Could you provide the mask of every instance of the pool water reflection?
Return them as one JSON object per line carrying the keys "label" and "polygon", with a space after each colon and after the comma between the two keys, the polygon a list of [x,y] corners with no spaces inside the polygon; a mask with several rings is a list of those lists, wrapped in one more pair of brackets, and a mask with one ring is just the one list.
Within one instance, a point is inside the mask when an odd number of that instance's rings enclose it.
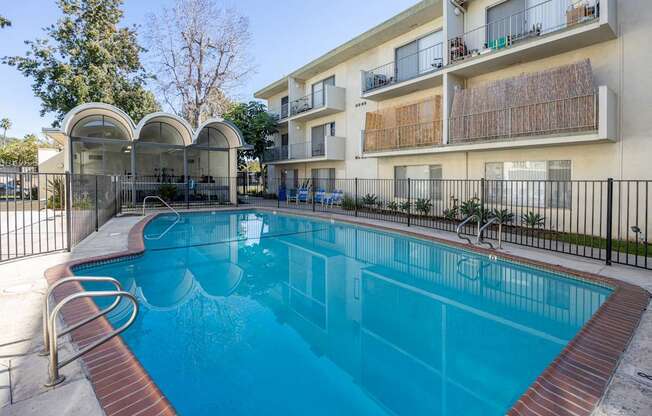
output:
{"label": "pool water reflection", "polygon": [[605,300],[610,290],[508,262],[496,261],[458,249],[362,227],[270,213],[269,212],[185,213],[180,222],[165,233],[174,217],[160,216],[146,227],[145,234],[157,237],[146,241],[147,251],[139,258],[87,268],[76,273],[115,276],[140,299],[142,310],[136,322],[122,337],[178,411],[183,414],[384,414],[417,415],[504,414]]}

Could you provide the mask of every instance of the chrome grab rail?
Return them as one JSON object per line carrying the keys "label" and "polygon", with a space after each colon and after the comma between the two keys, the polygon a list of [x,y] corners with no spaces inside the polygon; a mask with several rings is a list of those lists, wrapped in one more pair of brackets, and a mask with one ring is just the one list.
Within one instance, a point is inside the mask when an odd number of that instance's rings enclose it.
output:
{"label": "chrome grab rail", "polygon": [[151,236],[152,235],[145,235],[143,236],[145,240],[158,240],[160,239],[165,235],[176,225],[180,222],[180,217],[178,216],[173,223],[169,226],[161,233],[160,234]]}
{"label": "chrome grab rail", "polygon": [[[123,332],[135,321],[139,309],[137,300],[135,296],[128,292],[119,290],[113,291],[88,291],[75,293],[68,296],[55,306],[48,319],[49,333],[50,356],[49,363],[49,379],[45,386],[50,387],[54,386],[64,381],[65,377],[59,374],[59,370],[81,356]],[[118,303],[123,297],[128,299],[132,303],[133,307],[132,313],[127,322],[117,329],[80,350],[71,357],[60,363],[58,360],[58,350],[57,341],[59,336],[56,331],[57,323],[57,316],[63,306],[76,299],[87,297],[93,298],[98,297],[115,297]]]}
{"label": "chrome grab rail", "polygon": [[456,233],[458,237],[459,238],[465,240],[470,244],[472,245],[473,244],[470,238],[467,237],[462,235],[461,232],[463,226],[472,220],[478,218],[476,214],[472,214],[461,222],[456,228]]}
{"label": "chrome grab rail", "polygon": [[[108,277],[73,276],[72,276],[59,280],[49,287],[46,292],[43,304],[43,335],[44,349],[38,354],[42,356],[48,355],[50,352],[49,331],[50,331],[48,323],[50,314],[50,304],[49,300],[52,293],[56,288],[64,284],[72,282],[108,282],[113,284],[118,291],[124,290],[119,282],[116,278]],[[64,331],[58,334],[58,338],[98,318],[107,314],[116,308],[121,300],[117,299],[108,307],[100,311],[94,315],[79,322],[69,327]]]}
{"label": "chrome grab rail", "polygon": [[146,201],[149,199],[156,199],[163,203],[166,207],[176,214],[177,218],[180,218],[180,215],[178,211],[173,208],[160,197],[156,195],[147,195],[143,200],[143,208],[142,213],[143,217],[145,215]]}
{"label": "chrome grab rail", "polygon": [[486,223],[480,227],[480,222],[478,222],[478,231],[476,240],[476,244],[483,244],[488,245],[491,249],[495,249],[492,243],[484,241],[482,237],[482,234],[486,228],[487,228],[497,221],[496,217],[492,218]]}

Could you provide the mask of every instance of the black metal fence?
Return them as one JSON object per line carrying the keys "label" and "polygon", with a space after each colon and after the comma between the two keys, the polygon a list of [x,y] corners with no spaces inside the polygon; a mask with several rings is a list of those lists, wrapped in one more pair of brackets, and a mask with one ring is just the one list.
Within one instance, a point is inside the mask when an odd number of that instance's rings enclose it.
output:
{"label": "black metal fence", "polygon": [[[298,178],[291,181],[270,180],[256,188],[238,189],[238,203],[243,204],[330,212],[454,232],[460,223],[472,215],[479,217],[481,226],[490,222],[482,236],[497,245],[505,242],[601,260],[608,264],[617,263],[651,269],[652,265],[652,247],[648,238],[652,229],[649,212],[652,201],[651,180],[581,180],[565,181],[543,180],[436,180],[326,179]],[[464,235],[476,236],[479,222],[472,220],[460,229]]]}
{"label": "black metal fence", "polygon": [[265,180],[252,174],[235,178],[193,177],[174,182],[163,182],[154,177],[28,173],[0,173],[0,261],[69,249],[85,238],[118,213],[141,212],[145,196],[156,195],[177,208],[215,207],[234,204],[255,207],[273,207],[336,213],[454,232],[463,221],[471,216],[480,219],[470,221],[461,228],[461,233],[474,237],[479,223],[486,226],[483,236],[496,245],[505,242],[616,263],[652,269],[652,247],[648,237],[652,231],[649,210],[652,201],[651,180],[454,180],[293,178]]}
{"label": "black metal fence", "polygon": [[88,236],[116,214],[119,207],[116,201],[117,178],[103,175],[79,175],[42,173],[19,171],[0,174],[0,262],[35,255],[67,250]]}

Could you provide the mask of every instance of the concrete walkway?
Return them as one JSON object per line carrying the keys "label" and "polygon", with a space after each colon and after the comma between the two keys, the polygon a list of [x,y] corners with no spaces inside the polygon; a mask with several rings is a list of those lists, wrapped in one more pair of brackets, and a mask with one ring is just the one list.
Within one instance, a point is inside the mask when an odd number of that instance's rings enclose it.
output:
{"label": "concrete walkway", "polygon": [[[112,219],[97,232],[92,234],[75,248],[72,253],[59,253],[0,264],[0,355],[0,415],[103,415],[102,411],[84,371],[78,362],[74,362],[61,371],[67,378],[65,383],[54,389],[47,389],[43,387],[47,377],[47,360],[35,354],[41,347],[41,313],[43,296],[46,285],[43,273],[47,268],[73,259],[126,250],[128,231],[141,217],[123,217]],[[652,383],[637,375],[638,371],[652,375],[652,310],[648,309],[614,376],[605,396],[594,414],[601,415],[634,415],[647,416],[652,414]],[[511,254],[615,278],[639,285],[652,292],[652,272],[625,266],[606,266],[600,262],[552,252],[506,244],[504,252]],[[444,239],[455,240],[455,234],[419,227],[409,227],[409,231],[414,231]],[[356,220],[361,224],[377,224],[399,230],[408,228],[404,225],[346,216],[347,220]],[[71,346],[65,341],[62,347],[62,359],[71,352]],[[328,213],[310,213],[313,217],[318,216],[326,218],[337,217]]]}

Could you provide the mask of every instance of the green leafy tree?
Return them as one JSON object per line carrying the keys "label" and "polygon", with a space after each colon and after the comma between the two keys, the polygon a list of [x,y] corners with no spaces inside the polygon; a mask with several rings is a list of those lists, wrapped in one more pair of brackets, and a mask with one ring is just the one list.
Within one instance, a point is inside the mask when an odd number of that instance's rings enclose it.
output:
{"label": "green leafy tree", "polygon": [[12,124],[9,118],[3,118],[0,122],[0,126],[3,130],[3,146],[6,145],[6,136],[7,130],[11,129]]}
{"label": "green leafy tree", "polygon": [[139,55],[144,50],[138,45],[135,27],[117,27],[123,17],[122,0],[57,0],[63,15],[55,24],[44,29],[47,38],[25,41],[29,49],[25,56],[4,57],[3,62],[17,68],[23,75],[32,79],[32,88],[36,96],[41,99],[41,115],[52,112],[57,116],[53,126],[58,126],[66,113],[77,105],[88,102],[101,102],[114,105],[122,109],[136,121],[140,120],[145,114],[156,111],[159,107],[153,94],[144,87],[148,77],[141,64]]}
{"label": "green leafy tree", "polygon": [[251,149],[239,152],[238,168],[240,169],[246,165],[248,159],[256,159],[261,163],[264,151],[272,142],[267,138],[278,131],[276,117],[268,113],[265,105],[255,101],[251,101],[248,103],[241,103],[233,104],[226,113],[223,114],[223,118],[235,124],[241,131],[244,137],[245,142],[251,146]]}
{"label": "green leafy tree", "polygon": [[0,15],[0,28],[2,28],[7,27],[12,25],[11,21],[6,18],[5,17]]}
{"label": "green leafy tree", "polygon": [[0,148],[0,165],[21,166],[36,166],[38,163],[38,140],[36,136],[32,135],[27,135],[25,139],[12,139],[5,145]]}
{"label": "green leafy tree", "polygon": [[502,209],[494,208],[492,212],[491,211],[491,216],[496,219],[496,221],[498,224],[498,247],[502,250],[502,228],[504,224],[511,223],[514,219],[514,214],[507,209]]}

